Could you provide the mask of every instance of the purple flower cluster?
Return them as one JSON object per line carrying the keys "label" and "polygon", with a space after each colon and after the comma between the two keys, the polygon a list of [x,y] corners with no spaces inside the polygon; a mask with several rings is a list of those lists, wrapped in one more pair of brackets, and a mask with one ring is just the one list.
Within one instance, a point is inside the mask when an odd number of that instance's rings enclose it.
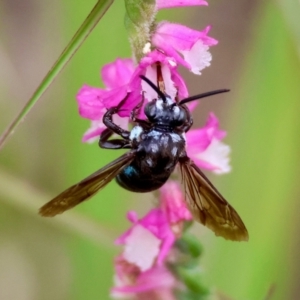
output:
{"label": "purple flower cluster", "polygon": [[[157,97],[156,92],[139,77],[143,75],[155,83],[159,75],[163,78],[165,93],[175,100],[176,96],[180,99],[188,97],[188,91],[185,83],[177,69],[179,64],[196,74],[200,74],[203,69],[209,66],[212,58],[209,50],[210,46],[216,45],[218,41],[208,36],[210,26],[206,27],[203,31],[198,31],[185,26],[164,21],[155,25],[149,42],[145,44],[143,50],[144,56],[137,64],[131,59],[118,59],[104,66],[101,71],[102,79],[106,87],[105,89],[84,85],[78,93],[77,98],[80,116],[91,120],[91,126],[83,136],[83,142],[91,142],[97,139],[106,127],[102,122],[102,118],[107,109],[116,106],[126,98],[122,108],[114,118],[114,122],[127,130],[130,125],[130,113],[141,101],[142,92],[147,102]],[[116,242],[124,247],[123,252],[117,258],[115,264],[116,271],[115,280],[115,286],[112,290],[112,295],[116,297],[134,296],[138,299],[174,299],[173,288],[180,288],[180,284],[172,272],[167,268],[167,264],[172,258],[172,248],[176,240],[182,235],[184,222],[191,221],[192,217],[185,204],[184,197],[178,182],[169,180],[160,190],[160,197],[158,206],[150,211],[147,215],[140,219],[135,212],[128,212],[128,218],[132,225]],[[186,147],[188,155],[200,168],[207,169],[219,174],[229,172],[230,168],[228,155],[231,148],[221,142],[227,133],[219,129],[218,117],[211,113],[204,127],[191,130],[186,134]],[[197,0],[156,0],[156,10],[173,7],[197,5],[207,5],[207,1]],[[145,118],[142,111],[139,118]]]}

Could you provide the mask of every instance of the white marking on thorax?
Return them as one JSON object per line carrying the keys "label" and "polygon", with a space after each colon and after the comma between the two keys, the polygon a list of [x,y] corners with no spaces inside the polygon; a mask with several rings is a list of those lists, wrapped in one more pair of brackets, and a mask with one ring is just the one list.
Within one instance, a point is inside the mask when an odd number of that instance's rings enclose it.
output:
{"label": "white marking on thorax", "polygon": [[140,136],[143,132],[143,128],[142,127],[137,125],[138,126],[133,127],[133,128],[130,133],[129,139],[132,141],[132,140],[136,139],[138,140]]}
{"label": "white marking on thorax", "polygon": [[161,137],[162,133],[158,131],[154,130],[152,130],[147,134],[149,137],[153,137],[155,139],[159,139]]}
{"label": "white marking on thorax", "polygon": [[173,147],[171,151],[172,155],[175,156],[176,156],[177,152],[178,152],[178,148],[177,147]]}
{"label": "white marking on thorax", "polygon": [[149,167],[152,167],[153,165],[153,160],[150,158],[148,158],[147,157],[146,162]]}
{"label": "white marking on thorax", "polygon": [[179,134],[175,133],[170,133],[170,135],[172,139],[172,140],[174,143],[179,142],[183,139],[182,138]]}
{"label": "white marking on thorax", "polygon": [[[160,97],[159,100],[158,98],[156,102],[155,105],[156,103],[156,108],[159,110],[163,110],[163,106],[164,102]],[[166,102],[167,106],[169,106],[173,104],[175,102],[168,96],[166,96]]]}
{"label": "white marking on thorax", "polygon": [[157,153],[159,150],[158,145],[154,143],[152,143],[151,146],[150,144],[151,150],[153,153]]}

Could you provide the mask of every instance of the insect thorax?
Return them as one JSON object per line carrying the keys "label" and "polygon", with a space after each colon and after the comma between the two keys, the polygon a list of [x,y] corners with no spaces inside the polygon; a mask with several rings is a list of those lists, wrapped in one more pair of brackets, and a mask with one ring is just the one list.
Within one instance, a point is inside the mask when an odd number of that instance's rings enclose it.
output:
{"label": "insect thorax", "polygon": [[133,162],[122,171],[117,177],[117,182],[123,187],[129,190],[137,192],[148,192],[159,188],[166,182],[178,162],[179,157],[185,153],[185,141],[182,134],[166,131],[162,131],[155,127],[145,131],[141,126],[137,125],[132,130],[130,136],[133,147],[136,151],[136,156]]}

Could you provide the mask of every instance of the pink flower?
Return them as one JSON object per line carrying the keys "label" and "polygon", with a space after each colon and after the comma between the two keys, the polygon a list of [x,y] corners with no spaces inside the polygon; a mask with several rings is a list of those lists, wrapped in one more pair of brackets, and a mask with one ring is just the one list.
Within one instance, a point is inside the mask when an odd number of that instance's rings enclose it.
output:
{"label": "pink flower", "polygon": [[[175,60],[171,57],[169,57],[159,51],[155,50],[146,55],[141,61],[138,66],[133,77],[138,79],[140,75],[144,75],[150,80],[155,83],[157,82],[157,63],[160,63],[161,67],[162,74],[165,86],[165,91],[173,100],[178,93],[179,98],[184,98],[188,96],[187,88],[184,81],[177,71],[177,64]],[[157,93],[146,83],[142,80],[142,90],[145,91],[145,96],[148,101],[150,101],[157,97]]]}
{"label": "pink flower", "polygon": [[[102,69],[102,77],[107,89],[96,88],[85,85],[78,91],[77,98],[79,108],[79,112],[82,117],[92,120],[91,126],[83,136],[83,141],[91,142],[98,138],[105,128],[106,128],[102,121],[103,116],[107,109],[118,105],[126,96],[126,101],[122,106],[122,108],[118,114],[121,117],[129,117],[131,112],[138,103],[142,100],[141,92],[145,91],[145,100],[150,101],[157,97],[157,94],[148,84],[141,80],[140,75],[144,75],[155,83],[157,80],[157,63],[160,63],[162,74],[164,80],[166,93],[174,99],[177,94],[181,98],[187,97],[188,93],[187,88],[182,78],[177,71],[177,65],[174,59],[166,56],[158,51],[154,50],[144,57],[136,68],[135,68],[131,59],[117,59],[112,63],[105,65]],[[121,119],[114,115],[114,122],[119,123],[126,129],[128,126],[128,119]],[[140,118],[145,118],[142,108]]]}
{"label": "pink flower", "polygon": [[194,30],[179,24],[174,24],[167,22],[161,22],[158,26],[152,37],[152,43],[158,48],[164,51],[166,55],[174,58],[179,63],[186,67],[194,73],[197,74],[201,74],[201,70],[209,66],[212,58],[210,53],[208,51],[209,47],[217,44],[216,40],[207,36],[210,26],[206,27],[206,29],[202,31]]}
{"label": "pink flower", "polygon": [[170,224],[176,224],[180,222],[192,220],[192,216],[186,205],[185,199],[181,191],[180,185],[176,181],[170,180],[160,188],[160,205],[162,209],[166,215],[168,220]]}
{"label": "pink flower", "polygon": [[211,112],[204,128],[191,130],[186,134],[187,142],[187,152],[189,156],[200,168],[204,168],[212,171],[218,174],[226,173],[230,171],[229,159],[230,147],[222,143],[221,140],[226,136],[226,132],[218,129],[219,125],[218,120]]}
{"label": "pink flower", "polygon": [[[106,85],[106,89],[95,88],[85,85],[80,89],[77,95],[77,100],[79,109],[79,113],[82,117],[90,119],[92,121],[91,126],[84,135],[83,140],[84,142],[93,140],[99,137],[103,130],[106,128],[102,121],[103,116],[107,109],[118,104],[128,95],[127,100],[119,114],[121,116],[129,116],[129,112],[132,108],[131,103],[137,103],[140,99],[140,91],[134,85],[130,85],[131,77],[134,71],[134,66],[131,59],[116,59],[116,61],[107,65],[102,68],[102,79]],[[114,120],[120,123],[120,119]],[[126,127],[126,123],[121,125]]]}
{"label": "pink flower", "polygon": [[166,299],[175,300],[173,292],[176,282],[175,278],[165,266],[164,263],[166,257],[169,253],[175,241],[175,236],[171,228],[164,211],[158,208],[150,211],[146,216],[139,220],[137,214],[132,211],[128,213],[127,217],[133,223],[132,227],[116,240],[117,244],[124,245],[124,249],[121,255],[117,259],[115,265],[116,272],[115,279],[115,286],[112,290],[112,296],[117,297],[135,296],[138,299]]}
{"label": "pink flower", "polygon": [[189,6],[208,5],[206,1],[200,0],[156,0],[156,7],[159,11],[159,9],[168,8],[185,6]]}
{"label": "pink flower", "polygon": [[167,268],[163,266],[157,266],[150,269],[142,273],[136,266],[132,265],[125,260],[122,256],[117,258],[115,265],[116,272],[115,279],[115,287],[111,291],[111,296],[117,298],[126,298],[131,296],[135,296],[135,299],[146,300],[146,299],[157,300],[163,299],[168,300],[176,300],[173,294],[173,290],[176,285],[176,280]]}
{"label": "pink flower", "polygon": [[131,59],[117,59],[114,62],[106,65],[102,68],[102,77],[103,81],[106,85],[106,89],[95,88],[85,85],[80,89],[77,95],[77,99],[79,108],[79,112],[82,117],[92,120],[99,120],[108,107],[117,106],[129,93],[129,96],[124,107],[125,110],[120,111],[120,116],[129,116],[127,104],[133,102],[138,102],[140,98],[139,92],[134,94],[136,86],[131,84],[131,77],[135,69]]}
{"label": "pink flower", "polygon": [[82,117],[87,118],[91,120],[99,120],[99,118],[101,118],[103,114],[106,110],[104,105],[102,101],[100,100],[103,95],[105,91],[99,88],[94,88],[87,85],[83,85],[81,89],[79,91],[77,95],[77,99],[79,107],[79,113]]}
{"label": "pink flower", "polygon": [[175,236],[162,209],[152,209],[146,216],[139,220],[135,212],[128,212],[128,218],[134,225],[120,237],[117,239],[116,243],[124,245],[125,247],[123,255],[127,261],[139,267],[140,270],[145,271],[151,268],[156,263],[160,266],[168,254],[175,240]]}

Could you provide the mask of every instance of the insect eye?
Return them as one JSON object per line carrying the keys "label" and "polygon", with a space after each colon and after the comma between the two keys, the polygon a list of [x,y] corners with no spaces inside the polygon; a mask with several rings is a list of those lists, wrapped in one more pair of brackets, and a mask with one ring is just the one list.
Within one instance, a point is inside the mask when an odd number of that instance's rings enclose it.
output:
{"label": "insect eye", "polygon": [[185,110],[178,106],[174,106],[173,109],[173,125],[178,126],[182,125],[186,120],[187,117],[186,112]]}
{"label": "insect eye", "polygon": [[144,109],[144,112],[145,114],[148,118],[150,120],[154,118],[156,114],[156,106],[154,102],[151,102],[147,104],[146,105]]}

